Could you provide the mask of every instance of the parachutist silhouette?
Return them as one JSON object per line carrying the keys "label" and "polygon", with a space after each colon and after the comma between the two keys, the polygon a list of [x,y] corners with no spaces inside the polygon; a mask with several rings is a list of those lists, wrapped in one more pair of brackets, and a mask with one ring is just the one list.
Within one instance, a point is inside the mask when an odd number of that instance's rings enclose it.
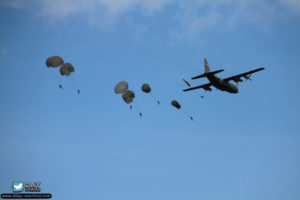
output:
{"label": "parachutist silhouette", "polygon": [[174,100],[171,102],[171,105],[178,109],[179,110],[181,110],[186,114],[190,117],[191,120],[193,120],[193,118],[190,114],[183,110],[182,109],[180,103],[179,105],[178,101]]}
{"label": "parachutist silhouette", "polygon": [[130,110],[136,110],[137,114],[139,114],[142,118],[142,113],[140,113],[136,105],[135,106],[131,105],[131,101],[132,103],[135,97],[135,93],[131,90],[126,90],[128,89],[128,85],[127,82],[123,81],[119,83],[118,83],[115,88],[115,92],[116,94],[120,93],[124,93],[122,95],[122,100],[123,98],[124,102],[130,106]]}
{"label": "parachutist silhouette", "polygon": [[[51,56],[46,59],[46,66],[49,68],[55,68],[60,67],[59,71],[61,75],[61,76],[65,76],[69,77],[71,74],[71,73],[75,72],[75,70],[74,66],[70,63],[65,63],[62,57],[58,56]],[[73,85],[76,89],[78,94],[80,94],[80,91],[76,85],[76,83],[75,79],[72,78]],[[62,89],[63,89],[63,85],[62,87],[60,80],[57,78],[59,84],[59,88]]]}
{"label": "parachutist silhouette", "polygon": [[72,78],[71,74],[75,72],[75,70],[74,66],[70,63],[64,63],[60,68],[60,72],[61,76],[65,76],[70,77],[71,81],[72,79],[72,83],[74,87],[75,88],[76,88],[78,94],[80,94],[80,90],[79,89],[76,85],[77,85],[75,80],[74,77]]}
{"label": "parachutist silhouette", "polygon": [[152,95],[151,90],[152,90],[149,84],[148,83],[144,83],[141,88],[143,92],[148,94],[149,92],[151,96],[156,102],[157,100],[158,105],[160,105],[160,101],[158,100]]}
{"label": "parachutist silhouette", "polygon": [[[63,58],[62,58],[59,56],[50,56],[52,57],[48,57],[46,60],[46,66],[49,68],[55,68],[60,66],[64,64],[64,62]],[[57,77],[57,79],[59,84],[59,88],[62,89],[64,88],[62,86],[61,83]]]}

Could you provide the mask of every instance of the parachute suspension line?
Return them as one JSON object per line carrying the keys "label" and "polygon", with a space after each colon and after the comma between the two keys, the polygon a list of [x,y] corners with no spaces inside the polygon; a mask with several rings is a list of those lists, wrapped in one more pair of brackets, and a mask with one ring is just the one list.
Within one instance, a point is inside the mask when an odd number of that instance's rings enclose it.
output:
{"label": "parachute suspension line", "polygon": [[160,105],[160,101],[155,98],[152,94],[153,93],[150,93],[151,97],[156,101],[158,105]]}
{"label": "parachute suspension line", "polygon": [[135,108],[138,113],[139,113],[140,117],[142,117],[142,114],[139,109],[137,105],[138,104],[135,104]]}
{"label": "parachute suspension line", "polygon": [[76,89],[78,94],[80,94],[80,90],[78,89],[77,84],[75,77],[72,78],[70,77],[71,80],[74,88]]}
{"label": "parachute suspension line", "polygon": [[54,77],[53,78],[55,77],[56,81],[57,80],[59,88],[62,89],[63,89],[63,87],[60,79],[59,76],[55,75],[57,74],[52,73],[50,73],[54,75],[50,75]]}
{"label": "parachute suspension line", "polygon": [[181,109],[183,113],[184,112],[187,116],[188,115],[191,120],[193,121],[194,120],[192,116],[187,112],[185,110]]}
{"label": "parachute suspension line", "polygon": [[140,116],[141,118],[142,116],[142,114],[139,110],[135,104],[135,108],[130,102],[129,106],[130,104],[130,110],[134,109]]}
{"label": "parachute suspension line", "polygon": [[[64,64],[64,60],[59,56],[50,56],[52,57],[48,57],[46,60],[46,64],[47,68],[51,67],[52,69],[52,67],[55,68],[60,66]],[[59,84],[59,88],[63,89],[61,88],[63,88],[61,82],[57,77],[58,76],[55,76]],[[55,71],[54,69],[53,71]]]}
{"label": "parachute suspension line", "polygon": [[63,89],[63,87],[59,78],[56,77],[57,80],[59,84],[59,88],[62,89]]}

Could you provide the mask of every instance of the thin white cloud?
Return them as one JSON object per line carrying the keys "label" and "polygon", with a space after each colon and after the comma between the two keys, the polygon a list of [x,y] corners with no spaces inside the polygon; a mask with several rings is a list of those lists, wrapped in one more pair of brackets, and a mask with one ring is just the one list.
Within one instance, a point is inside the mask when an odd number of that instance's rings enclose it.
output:
{"label": "thin white cloud", "polygon": [[293,11],[299,14],[300,14],[300,0],[280,0],[281,4],[284,5],[289,8]]}
{"label": "thin white cloud", "polygon": [[148,12],[154,12],[161,9],[166,5],[170,3],[175,0],[83,0],[85,1],[79,0],[45,0],[36,2],[40,5],[41,11],[43,14],[58,18],[63,17],[67,17],[73,14],[79,14],[83,13],[91,15],[100,11],[104,12],[110,16],[119,16],[129,12],[134,9],[138,9],[145,10]]}
{"label": "thin white cloud", "polygon": [[[161,20],[169,20],[170,28],[164,32],[169,32],[173,37],[179,39],[183,36],[190,35],[188,36],[197,35],[199,32],[215,28],[219,28],[228,29],[233,28],[240,24],[249,24],[260,27],[267,27],[274,19],[279,17],[286,13],[292,12],[300,15],[300,0],[207,0],[191,0],[187,1],[177,0],[34,0],[30,1],[18,0],[2,0],[11,7],[19,8],[24,7],[29,4],[34,4],[38,13],[50,19],[58,21],[62,19],[67,20],[73,16],[78,15],[89,24],[96,25],[100,25],[100,27],[108,27],[112,26],[119,21],[126,23],[129,14],[136,13],[137,18],[148,19],[166,11],[171,13],[170,18]],[[147,22],[139,21],[139,26],[143,27],[142,31],[150,29]],[[130,26],[136,22],[130,21]],[[146,23],[141,26],[140,23]],[[171,11],[167,9],[171,7]]]}
{"label": "thin white cloud", "polygon": [[153,14],[153,12],[159,11],[163,9],[165,6],[175,4],[176,2],[176,0],[144,0],[142,4],[141,5],[142,9],[146,10],[149,13]]}
{"label": "thin white cloud", "polygon": [[[268,1],[264,0],[250,0],[252,1],[244,0],[217,0],[213,1],[203,0],[198,0],[193,3],[194,4],[182,2],[180,4],[180,10],[175,18],[179,25],[177,31],[181,32],[174,35],[178,39],[180,35],[195,35],[202,31],[219,28],[223,30],[230,29],[234,27],[239,24],[250,24],[254,26],[261,27],[263,28],[268,27],[268,23],[274,19],[280,16],[282,12],[278,3],[272,3]],[[172,29],[171,33],[173,36],[176,31]]]}
{"label": "thin white cloud", "polygon": [[0,4],[4,4],[2,5],[7,6],[14,9],[22,9],[24,7],[25,1],[23,0],[2,0],[0,3]]}

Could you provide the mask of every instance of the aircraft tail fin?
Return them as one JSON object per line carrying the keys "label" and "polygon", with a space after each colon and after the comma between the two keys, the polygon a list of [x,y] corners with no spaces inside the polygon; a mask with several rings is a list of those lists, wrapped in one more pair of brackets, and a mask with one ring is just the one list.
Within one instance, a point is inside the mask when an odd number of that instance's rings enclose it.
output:
{"label": "aircraft tail fin", "polygon": [[206,58],[204,58],[205,69],[205,73],[209,73],[210,72],[210,68]]}
{"label": "aircraft tail fin", "polygon": [[205,73],[202,74],[198,76],[190,78],[193,79],[203,78],[205,77],[216,74],[220,72],[224,71],[224,69],[213,71],[211,73],[211,71],[206,58],[204,59],[205,69]]}

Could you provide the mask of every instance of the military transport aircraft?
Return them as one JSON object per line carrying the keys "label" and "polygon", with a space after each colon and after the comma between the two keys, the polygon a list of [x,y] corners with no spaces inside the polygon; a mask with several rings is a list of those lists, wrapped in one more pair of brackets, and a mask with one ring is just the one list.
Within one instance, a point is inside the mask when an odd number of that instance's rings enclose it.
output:
{"label": "military transport aircraft", "polygon": [[243,77],[247,80],[251,80],[250,77],[253,73],[266,69],[264,68],[260,68],[244,73],[233,76],[223,79],[220,78],[214,75],[220,72],[224,71],[224,69],[219,70],[211,72],[206,58],[204,59],[205,67],[205,73],[195,77],[191,78],[192,79],[204,78],[205,76],[210,82],[210,83],[182,90],[185,92],[188,91],[203,88],[201,89],[212,91],[211,86],[213,86],[218,89],[224,91],[231,93],[238,93],[238,89],[237,85],[233,84],[228,81],[233,81],[237,83],[239,82],[243,82],[244,81],[240,78]]}

